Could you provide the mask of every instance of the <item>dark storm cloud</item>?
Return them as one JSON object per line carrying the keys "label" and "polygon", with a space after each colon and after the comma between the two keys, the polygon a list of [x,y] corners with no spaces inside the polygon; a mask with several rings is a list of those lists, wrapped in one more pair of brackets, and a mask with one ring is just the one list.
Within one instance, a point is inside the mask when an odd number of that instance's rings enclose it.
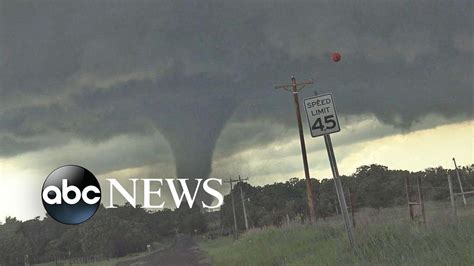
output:
{"label": "dark storm cloud", "polygon": [[[320,92],[332,91],[335,95],[339,112],[343,114],[373,114],[383,122],[407,129],[417,120],[430,113],[472,119],[472,82],[473,58],[472,43],[473,8],[471,2],[362,2],[316,3],[304,1],[280,2],[260,1],[243,2],[231,1],[224,2],[76,1],[0,1],[0,156],[7,156],[45,147],[45,137],[58,135],[98,142],[120,135],[146,135],[158,128],[169,142],[176,160],[178,176],[208,175],[211,169],[211,161],[216,139],[232,114],[234,121],[265,120],[293,126],[293,119],[290,94],[272,89],[276,83],[288,83],[290,75],[294,74],[299,78],[314,78],[316,85],[302,93],[302,97],[312,95],[314,88]],[[328,52],[339,49],[343,54],[343,61],[337,64],[328,62]]]}

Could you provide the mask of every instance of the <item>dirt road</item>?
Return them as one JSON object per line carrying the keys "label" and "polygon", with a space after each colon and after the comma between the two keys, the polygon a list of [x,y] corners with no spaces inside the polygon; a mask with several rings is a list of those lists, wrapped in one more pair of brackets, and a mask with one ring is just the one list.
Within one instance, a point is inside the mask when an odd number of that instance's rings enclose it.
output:
{"label": "dirt road", "polygon": [[158,265],[180,265],[202,265],[200,266],[211,265],[207,262],[205,254],[200,251],[195,243],[191,237],[186,235],[178,235],[176,238],[176,243],[169,248],[151,253],[147,256],[140,258],[127,261],[121,262],[116,265],[121,266],[129,266]]}

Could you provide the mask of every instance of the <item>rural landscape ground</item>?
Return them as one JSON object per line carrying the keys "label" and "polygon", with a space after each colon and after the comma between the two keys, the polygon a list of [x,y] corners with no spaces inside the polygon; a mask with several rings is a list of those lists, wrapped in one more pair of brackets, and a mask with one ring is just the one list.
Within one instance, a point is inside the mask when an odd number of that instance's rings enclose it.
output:
{"label": "rural landscape ground", "polygon": [[360,222],[355,229],[356,249],[352,250],[348,242],[341,219],[337,217],[324,221],[320,221],[315,225],[306,225],[292,224],[279,228],[271,227],[263,229],[252,230],[234,242],[231,237],[199,242],[199,246],[208,253],[212,265],[474,265],[474,206],[458,209],[456,218],[452,216],[449,209],[438,203],[427,204],[427,222],[425,226],[419,221],[412,221],[408,219],[407,208],[390,208],[377,211],[366,210],[358,213],[355,218]]}
{"label": "rural landscape ground", "polygon": [[427,223],[423,224],[420,220],[411,221],[408,217],[406,208],[400,207],[377,210],[365,209],[357,213],[356,217],[358,224],[355,229],[356,247],[353,251],[347,240],[341,217],[334,217],[322,220],[313,225],[292,223],[279,227],[270,227],[251,230],[241,235],[235,242],[231,236],[209,240],[202,235],[193,237],[180,234],[173,245],[135,258],[123,258],[119,261],[104,261],[92,265],[267,265],[474,265],[474,202],[470,205],[463,207],[460,203],[457,207],[457,215],[453,216],[451,207],[439,202],[429,202],[426,206]]}

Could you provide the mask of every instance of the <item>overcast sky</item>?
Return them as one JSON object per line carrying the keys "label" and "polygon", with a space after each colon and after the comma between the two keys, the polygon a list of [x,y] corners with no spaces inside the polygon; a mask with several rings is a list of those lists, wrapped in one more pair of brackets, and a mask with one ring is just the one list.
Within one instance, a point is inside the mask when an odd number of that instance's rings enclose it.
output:
{"label": "overcast sky", "polygon": [[[289,83],[291,74],[299,80],[313,79],[316,85],[306,87],[299,95],[303,98],[318,93],[333,92],[343,130],[333,135],[333,140],[342,173],[349,174],[362,164],[380,163],[392,168],[419,170],[432,166],[451,167],[451,159],[454,155],[462,166],[473,163],[473,91],[474,45],[472,1],[336,1],[242,1],[0,1],[0,221],[8,214],[24,219],[44,214],[39,195],[42,182],[53,169],[63,164],[80,164],[100,177],[103,187],[105,178],[189,177],[206,176],[226,178],[240,174],[250,177],[250,183],[261,185],[303,176],[295,116],[290,92],[273,90],[273,85]],[[312,139],[304,118],[311,173],[316,178],[331,177],[322,139]],[[329,55],[332,51],[342,52],[342,62],[331,63]]]}

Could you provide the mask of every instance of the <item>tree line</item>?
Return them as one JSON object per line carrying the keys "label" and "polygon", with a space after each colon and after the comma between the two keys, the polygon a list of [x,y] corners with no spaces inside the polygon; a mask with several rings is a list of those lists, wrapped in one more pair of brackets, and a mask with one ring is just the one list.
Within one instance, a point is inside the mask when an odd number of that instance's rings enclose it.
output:
{"label": "tree line", "polygon": [[[448,172],[452,177],[455,192],[460,192],[455,170],[448,170],[441,167],[430,168],[417,172],[411,172],[404,170],[391,170],[381,165],[374,164],[359,167],[351,176],[341,176],[347,202],[349,198],[348,191],[352,193],[352,202],[355,209],[367,207],[372,208],[383,208],[408,204],[405,183],[405,177],[409,178],[411,191],[416,191],[416,178],[421,177],[424,199],[428,201],[449,201],[449,193],[447,177]],[[240,187],[245,195],[245,201],[250,227],[261,227],[271,225],[282,225],[287,219],[304,221],[309,219],[308,214],[306,196],[306,180],[292,177],[289,181],[270,184],[263,186],[252,186],[247,183],[238,183],[233,190],[238,228],[241,230],[245,229],[242,204],[240,193]],[[317,180],[311,179],[313,187],[317,217],[321,219],[340,213],[334,181],[330,179]],[[223,230],[229,232],[233,230],[233,215],[230,195],[226,195],[221,211]],[[464,190],[474,190],[474,165],[459,168],[460,175]]]}
{"label": "tree line", "polygon": [[198,208],[188,209],[165,210],[157,212],[150,212],[141,208],[134,208],[129,204],[111,209],[106,209],[102,204],[91,219],[82,224],[76,225],[63,225],[47,215],[43,220],[39,217],[23,222],[11,217],[7,217],[4,224],[0,226],[0,265],[17,265],[27,263],[40,263],[54,261],[65,261],[76,258],[87,259],[104,259],[123,256],[132,253],[145,251],[148,245],[156,241],[160,242],[169,241],[178,232],[192,234],[201,234],[207,232],[205,216]]}

